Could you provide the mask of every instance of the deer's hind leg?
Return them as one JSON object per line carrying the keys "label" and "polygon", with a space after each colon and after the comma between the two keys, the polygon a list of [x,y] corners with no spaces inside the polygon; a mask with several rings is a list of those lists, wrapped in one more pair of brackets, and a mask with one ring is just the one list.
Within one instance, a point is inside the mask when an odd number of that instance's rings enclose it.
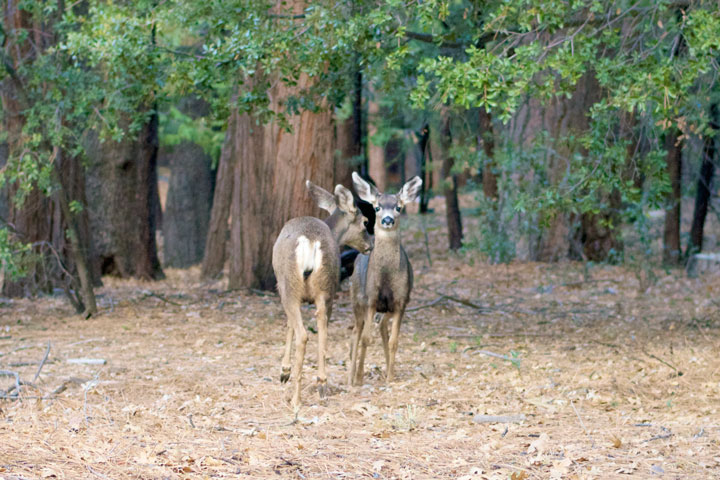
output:
{"label": "deer's hind leg", "polygon": [[[288,325],[292,329],[286,336],[286,340],[294,335],[295,341],[295,355],[291,373],[293,388],[293,392],[291,402],[296,417],[300,407],[301,382],[302,378],[302,368],[308,336],[305,328],[303,324],[299,302],[283,298],[283,304],[288,320]],[[288,344],[286,344],[286,353],[288,350]]]}
{"label": "deer's hind leg", "polygon": [[322,296],[316,299],[316,316],[318,335],[318,368],[317,381],[319,394],[322,399],[326,396],[327,381],[326,368],[327,331],[328,321],[332,311],[332,296],[329,300]]}
{"label": "deer's hind leg", "polygon": [[280,379],[281,383],[286,383],[290,379],[291,365],[291,361],[290,361],[294,328],[290,321],[289,315],[288,317],[288,322],[287,326],[286,339],[284,348],[284,352],[281,363],[281,372]]}

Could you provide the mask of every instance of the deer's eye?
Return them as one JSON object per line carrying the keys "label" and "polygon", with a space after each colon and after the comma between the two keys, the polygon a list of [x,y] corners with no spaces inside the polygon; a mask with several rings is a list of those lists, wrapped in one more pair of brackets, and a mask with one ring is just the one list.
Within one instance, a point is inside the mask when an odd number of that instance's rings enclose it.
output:
{"label": "deer's eye", "polygon": [[380,207],[378,206],[379,207],[375,207],[375,211],[378,212],[380,211]]}
{"label": "deer's eye", "polygon": [[399,212],[402,210],[402,207],[398,205],[398,206],[395,207],[395,209],[398,213]]}

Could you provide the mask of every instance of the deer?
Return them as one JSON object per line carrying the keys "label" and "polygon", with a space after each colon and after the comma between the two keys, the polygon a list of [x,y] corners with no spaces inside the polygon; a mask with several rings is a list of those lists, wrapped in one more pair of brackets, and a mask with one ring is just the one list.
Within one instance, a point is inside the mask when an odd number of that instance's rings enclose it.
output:
{"label": "deer", "polygon": [[[395,359],[398,345],[400,327],[413,285],[413,273],[411,264],[401,242],[398,226],[401,213],[405,205],[415,200],[423,181],[417,176],[406,182],[398,194],[380,193],[378,189],[361,178],[357,173],[353,171],[352,178],[354,188],[359,198],[373,205],[376,213],[374,230],[375,242],[373,249],[369,254],[361,254],[357,256],[351,278],[351,295],[355,320],[350,347],[350,367],[348,371],[348,384],[357,386],[362,384],[364,373],[364,360],[367,347],[370,343],[373,320],[376,313],[384,314],[380,322],[380,330],[386,362],[386,384],[394,380]],[[388,324],[391,320],[392,326],[388,335]]]}
{"label": "deer", "polygon": [[[327,378],[325,367],[325,356],[327,340],[327,324],[331,315],[334,297],[339,284],[340,246],[347,245],[361,252],[369,252],[372,247],[372,239],[366,230],[364,217],[355,206],[352,192],[341,185],[335,186],[334,195],[307,180],[305,185],[311,196],[319,207],[331,214],[324,221],[314,217],[305,216],[291,219],[282,228],[273,247],[272,263],[277,282],[277,288],[287,319],[286,340],[281,365],[280,383],[287,383],[292,373],[293,383],[291,404],[297,418],[300,405],[302,368],[308,336],[301,315],[301,303],[315,303],[318,338],[318,362],[317,383],[321,398],[325,398]],[[291,370],[291,352],[293,337],[295,338],[295,355]]]}

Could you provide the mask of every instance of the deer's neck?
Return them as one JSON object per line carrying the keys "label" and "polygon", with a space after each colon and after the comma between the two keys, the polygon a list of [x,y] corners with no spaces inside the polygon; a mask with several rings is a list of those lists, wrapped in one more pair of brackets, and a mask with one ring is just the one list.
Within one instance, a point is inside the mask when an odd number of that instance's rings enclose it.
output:
{"label": "deer's neck", "polygon": [[376,225],[375,230],[375,239],[373,253],[381,257],[387,262],[395,258],[399,259],[401,250],[402,248],[400,239],[399,228],[392,231],[387,231]]}
{"label": "deer's neck", "polygon": [[339,221],[341,214],[337,208],[330,216],[323,220],[330,229],[333,236],[336,242],[338,242],[347,229],[340,228]]}

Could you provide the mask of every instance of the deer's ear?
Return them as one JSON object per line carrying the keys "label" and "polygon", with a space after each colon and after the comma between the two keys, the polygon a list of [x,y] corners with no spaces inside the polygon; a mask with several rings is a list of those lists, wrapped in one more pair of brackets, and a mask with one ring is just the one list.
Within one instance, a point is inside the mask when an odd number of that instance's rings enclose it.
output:
{"label": "deer's ear", "polygon": [[349,214],[354,214],[356,210],[352,193],[347,188],[342,185],[338,184],[335,188],[335,201],[338,208],[342,211]]}
{"label": "deer's ear", "polygon": [[377,198],[379,195],[377,188],[367,182],[363,179],[354,171],[352,174],[353,185],[356,192],[361,199],[372,204],[377,203]]}
{"label": "deer's ear", "polygon": [[406,183],[402,188],[398,196],[400,200],[404,205],[411,202],[415,200],[419,193],[422,184],[422,180],[417,176],[415,176]]}
{"label": "deer's ear", "polygon": [[335,210],[336,206],[335,197],[331,193],[307,180],[306,182],[306,186],[311,196],[318,206],[319,207],[331,213]]}

